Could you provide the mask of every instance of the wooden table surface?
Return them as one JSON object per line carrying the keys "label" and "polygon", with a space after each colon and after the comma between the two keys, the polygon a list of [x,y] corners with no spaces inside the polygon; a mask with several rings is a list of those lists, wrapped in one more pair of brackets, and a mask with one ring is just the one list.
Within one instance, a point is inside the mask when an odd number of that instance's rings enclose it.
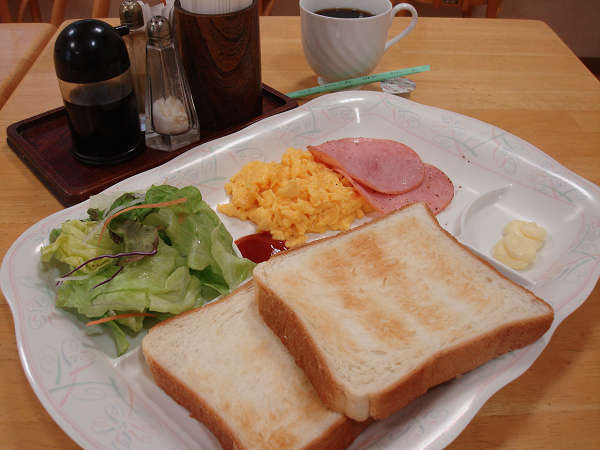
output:
{"label": "wooden table surface", "polygon": [[0,109],[27,72],[44,47],[56,30],[55,26],[45,23],[23,23],[19,24],[11,23],[0,23]]}
{"label": "wooden table surface", "polygon": [[[431,72],[410,76],[418,84],[410,99],[461,113],[491,123],[532,143],[575,172],[596,184],[600,184],[600,84],[549,27],[542,22],[512,20],[421,18],[415,30],[385,55],[376,72],[430,63]],[[600,289],[597,285],[587,301],[559,326],[547,348],[527,372],[492,397],[450,447],[455,449],[472,448],[597,448],[600,436]],[[4,254],[13,241],[32,224],[62,207],[6,144],[6,128],[9,124],[61,105],[61,100],[52,63],[52,40],[0,112],[0,170],[2,205],[0,209],[0,254]],[[0,329],[0,440],[2,448],[76,448],[75,444],[52,420],[37,399],[26,379],[18,357],[12,317],[5,299],[0,297],[0,318],[4,324]],[[299,17],[261,17],[261,36],[263,81],[283,93],[314,86],[317,80],[306,63],[299,38]],[[392,31],[401,29],[408,21],[404,18],[396,18]],[[2,47],[0,58],[8,50]]]}

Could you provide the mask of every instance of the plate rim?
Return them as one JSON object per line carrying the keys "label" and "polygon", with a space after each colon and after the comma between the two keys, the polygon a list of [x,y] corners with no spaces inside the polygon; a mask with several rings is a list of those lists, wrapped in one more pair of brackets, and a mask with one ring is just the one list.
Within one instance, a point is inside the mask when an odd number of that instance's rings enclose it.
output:
{"label": "plate rim", "polygon": [[[118,191],[120,187],[134,180],[143,178],[154,172],[164,171],[171,166],[175,167],[200,149],[208,145],[217,146],[262,127],[267,128],[280,121],[293,120],[312,108],[327,105],[335,104],[339,101],[358,100],[391,97],[396,101],[414,104],[419,108],[443,112],[498,129],[534,149],[540,157],[547,158],[559,167],[563,173],[568,174],[569,180],[589,191],[594,191],[600,198],[600,187],[567,168],[537,147],[513,134],[481,120],[458,113],[433,106],[421,104],[395,95],[371,91],[345,91],[321,96],[295,108],[266,118],[232,134],[218,138],[195,147],[160,166],[145,171],[112,185],[103,192]],[[4,255],[0,272],[1,287],[11,311],[13,319],[19,358],[27,379],[38,399],[52,418],[70,438],[83,447],[94,445],[87,437],[73,428],[60,412],[56,411],[46,398],[42,388],[31,372],[30,362],[23,346],[24,325],[19,316],[18,302],[8,279],[8,271],[19,245],[36,229],[46,224],[56,222],[62,217],[68,217],[76,210],[80,210],[87,200],[60,210],[44,218],[27,228],[13,243]],[[564,316],[555,315],[555,319],[551,327],[540,340],[542,346],[528,347],[516,352],[534,352],[525,359],[532,359],[527,364],[519,366],[517,371],[510,374],[506,382],[492,383],[474,397],[472,402],[465,412],[451,428],[442,431],[428,448],[446,447],[460,434],[489,398],[495,393],[529,369],[549,343],[552,336],[559,324],[585,302],[594,288],[600,275],[600,268],[596,267],[593,275],[581,286],[578,295],[559,307],[562,309],[570,303],[568,310]],[[582,299],[575,302],[576,297]]]}

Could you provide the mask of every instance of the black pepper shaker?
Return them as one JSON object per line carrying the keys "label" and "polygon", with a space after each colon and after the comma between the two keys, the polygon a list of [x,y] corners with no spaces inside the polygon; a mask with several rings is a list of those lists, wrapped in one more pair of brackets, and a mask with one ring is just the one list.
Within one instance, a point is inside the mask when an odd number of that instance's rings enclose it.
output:
{"label": "black pepper shaker", "polygon": [[144,148],[144,136],[141,131],[128,54],[124,41],[113,27],[102,21],[91,19],[85,19],[73,23],[65,28],[57,38],[54,49],[54,62],[73,140],[72,155],[83,163],[97,165],[114,164],[122,162],[135,156]]}

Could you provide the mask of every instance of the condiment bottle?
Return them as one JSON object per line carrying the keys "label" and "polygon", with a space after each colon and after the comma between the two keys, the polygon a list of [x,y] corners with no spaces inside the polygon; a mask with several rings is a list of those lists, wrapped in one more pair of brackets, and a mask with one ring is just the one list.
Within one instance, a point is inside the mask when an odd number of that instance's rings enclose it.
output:
{"label": "condiment bottle", "polygon": [[145,147],[136,106],[136,99],[130,69],[130,63],[124,41],[112,27],[104,22],[92,19],[85,19],[73,23],[64,28],[57,38],[54,48],[54,63],[73,141],[72,153],[75,158],[84,163],[96,165],[119,163],[133,157]]}
{"label": "condiment bottle", "polygon": [[199,133],[198,120],[188,85],[175,49],[170,23],[164,16],[153,16],[147,24],[148,41],[146,51],[146,146],[159,150],[172,151],[199,140]]}
{"label": "condiment bottle", "polygon": [[123,0],[120,4],[119,10],[120,24],[128,27],[130,33],[122,37],[127,47],[131,64],[131,69],[136,96],[138,113],[140,114],[140,119],[144,122],[145,108],[145,89],[146,67],[145,54],[147,41],[143,14],[141,5],[137,1],[131,0]]}

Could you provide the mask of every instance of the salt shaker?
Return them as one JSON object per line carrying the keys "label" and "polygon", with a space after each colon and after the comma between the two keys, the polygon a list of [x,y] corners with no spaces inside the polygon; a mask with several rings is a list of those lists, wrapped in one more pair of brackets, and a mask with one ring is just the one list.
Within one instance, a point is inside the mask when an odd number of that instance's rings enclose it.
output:
{"label": "salt shaker", "polygon": [[119,10],[120,23],[129,29],[129,33],[123,36],[129,55],[137,104],[138,113],[140,114],[140,120],[144,122],[145,106],[145,84],[146,72],[145,68],[146,64],[145,58],[146,44],[147,42],[143,14],[141,5],[136,0],[124,0],[120,3]]}
{"label": "salt shaker", "polygon": [[172,151],[198,141],[200,136],[197,116],[190,92],[189,86],[184,74],[175,48],[172,31],[168,19],[162,16],[153,16],[147,24],[148,43],[146,49],[146,128],[145,132],[146,146],[159,150]]}

